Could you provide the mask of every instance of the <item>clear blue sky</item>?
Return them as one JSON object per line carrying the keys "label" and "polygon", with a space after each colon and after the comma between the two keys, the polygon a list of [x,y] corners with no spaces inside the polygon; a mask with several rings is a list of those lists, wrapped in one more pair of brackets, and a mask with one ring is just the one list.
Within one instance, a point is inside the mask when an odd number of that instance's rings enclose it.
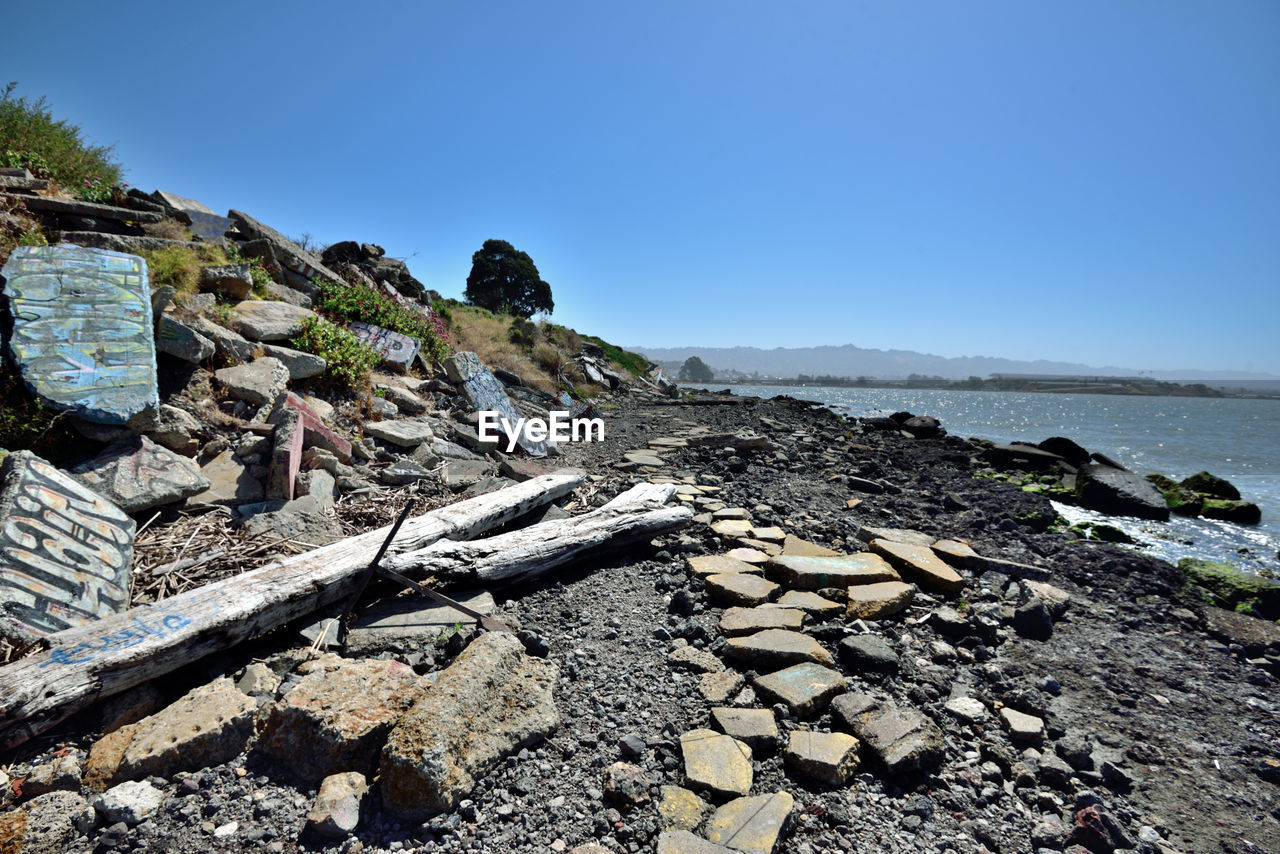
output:
{"label": "clear blue sky", "polygon": [[132,185],[195,197],[219,211],[238,207],[290,234],[378,242],[442,295],[460,297],[473,253],[487,237],[500,237],[529,252],[554,290],[556,321],[626,345],[795,346],[843,343],[935,353],[1057,359],[1144,369],[1206,368],[1280,373],[1280,5],[1272,0],[1119,0],[1056,2],[526,2],[498,3],[9,3],[0,75],[115,149]]}

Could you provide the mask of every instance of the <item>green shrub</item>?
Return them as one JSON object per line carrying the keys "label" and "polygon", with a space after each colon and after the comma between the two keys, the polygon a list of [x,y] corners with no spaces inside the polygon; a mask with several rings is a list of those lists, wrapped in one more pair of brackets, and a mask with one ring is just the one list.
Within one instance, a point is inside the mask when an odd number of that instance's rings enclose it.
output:
{"label": "green shrub", "polygon": [[79,126],[54,118],[44,96],[32,102],[25,97],[15,98],[12,94],[17,84],[9,83],[0,94],[0,165],[7,167],[25,167],[38,177],[53,179],[63,191],[76,194],[89,201],[103,201],[112,198],[112,187],[121,183],[123,171],[121,165],[113,159],[113,147],[93,145],[83,140]]}
{"label": "green shrub", "polygon": [[187,296],[197,293],[199,289],[201,267],[226,263],[226,254],[217,244],[198,247],[169,246],[152,250],[143,250],[138,253],[146,260],[151,286],[156,287],[166,285],[172,285],[180,296]]}
{"label": "green shrub", "polygon": [[449,354],[447,334],[439,315],[423,313],[396,301],[386,294],[360,283],[340,284],[324,279],[314,280],[321,292],[315,302],[315,310],[338,322],[359,321],[379,326],[418,339],[422,356],[430,362],[438,362]]}
{"label": "green shrub", "polygon": [[538,326],[527,319],[513,316],[508,333],[508,340],[526,352],[531,352],[538,338]]}
{"label": "green shrub", "polygon": [[371,372],[381,359],[377,352],[363,343],[354,333],[323,318],[309,318],[305,322],[301,333],[290,342],[292,346],[323,358],[327,361],[326,377],[352,391],[358,391],[366,385]]}
{"label": "green shrub", "polygon": [[650,364],[648,360],[638,354],[626,351],[595,336],[581,335],[581,339],[598,345],[602,347],[607,358],[636,376],[641,376],[647,373]]}

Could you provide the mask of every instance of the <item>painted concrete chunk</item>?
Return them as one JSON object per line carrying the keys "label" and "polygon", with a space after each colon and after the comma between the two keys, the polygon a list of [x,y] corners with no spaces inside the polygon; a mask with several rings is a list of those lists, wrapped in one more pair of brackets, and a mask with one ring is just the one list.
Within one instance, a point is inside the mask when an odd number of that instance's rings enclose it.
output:
{"label": "painted concrete chunk", "polygon": [[832,587],[847,587],[852,585],[901,580],[899,574],[881,556],[871,553],[858,553],[849,555],[818,557],[802,557],[779,555],[771,557],[765,573],[772,579],[794,588],[810,590]]}
{"label": "painted concrete chunk", "polygon": [[837,556],[841,553],[831,549],[788,534],[783,541],[781,554],[790,556],[805,557],[828,557]]}
{"label": "painted concrete chunk", "polygon": [[106,498],[127,513],[134,513],[183,500],[209,488],[211,484],[193,461],[156,444],[144,435],[111,443],[94,459],[71,470],[70,474],[79,482]]}
{"label": "painted concrete chunk", "polygon": [[67,628],[82,625],[124,610],[128,607],[135,522],[108,500],[26,450],[8,454],[0,465],[0,634],[22,645]]}
{"label": "painted concrete chunk", "polygon": [[277,424],[283,417],[286,410],[292,410],[298,413],[304,433],[304,446],[320,448],[334,454],[342,463],[351,463],[352,444],[325,424],[325,416],[319,407],[329,407],[329,416],[333,409],[325,402],[316,398],[304,399],[290,392],[277,399],[276,407],[268,419],[269,423]]}
{"label": "painted concrete chunk", "polygon": [[917,589],[914,585],[899,581],[891,581],[873,584],[849,586],[846,615],[847,619],[881,619],[900,612],[908,606],[914,597]]}
{"label": "painted concrete chunk", "polygon": [[364,424],[364,432],[368,435],[401,447],[412,448],[431,440],[434,436],[431,426],[423,421],[393,420],[391,421],[369,421]]}
{"label": "painted concrete chunk", "polygon": [[826,598],[813,591],[802,591],[788,590],[774,604],[781,607],[803,611],[819,619],[826,619],[837,616],[844,610],[844,606],[839,603]]}
{"label": "painted concrete chunk", "polygon": [[828,665],[835,663],[832,654],[813,638],[800,632],[778,629],[767,629],[753,634],[728,638],[725,650],[726,655],[748,664],[755,669],[774,668],[806,662]]}
{"label": "painted concrete chunk", "polygon": [[784,757],[785,763],[793,772],[833,786],[844,786],[859,766],[859,742],[855,737],[841,732],[827,733],[799,729],[791,731]]}
{"label": "painted concrete chunk", "polygon": [[719,796],[744,796],[750,789],[753,778],[752,753],[747,745],[727,735],[707,729],[698,729],[682,734],[680,740],[686,776],[689,786],[696,789],[706,789]]}
{"label": "painted concrete chunk", "polygon": [[[524,417],[515,407],[502,384],[483,364],[474,352],[463,351],[446,358],[442,364],[450,381],[461,385],[463,394],[474,410],[478,412],[495,412],[499,419],[505,419],[513,425]],[[532,456],[546,456],[546,441],[536,442],[524,436],[523,432],[518,438],[518,445]]]}
{"label": "painted concrete chunk", "polygon": [[779,588],[777,584],[755,575],[746,573],[708,575],[705,580],[708,593],[715,599],[733,605],[754,606],[766,603]]}
{"label": "painted concrete chunk", "polygon": [[773,710],[769,709],[722,707],[716,707],[711,710],[712,719],[717,727],[726,734],[749,745],[753,750],[757,751],[773,746],[778,738],[779,732]]}
{"label": "painted concrete chunk", "polygon": [[349,330],[380,355],[386,361],[398,367],[408,369],[419,349],[418,339],[379,326],[358,321],[351,321],[348,325]]}
{"label": "painted concrete chunk", "polygon": [[696,794],[690,790],[679,786],[663,785],[660,790],[660,796],[656,806],[662,831],[681,830],[692,831],[700,825],[709,809],[708,804]]}
{"label": "painted concrete chunk", "polygon": [[832,698],[846,690],[846,682],[844,676],[836,670],[810,662],[806,662],[758,677],[754,681],[755,689],[772,700],[785,703],[797,717],[807,717],[820,712]]}
{"label": "painted concrete chunk", "polygon": [[314,784],[331,775],[351,770],[371,775],[377,770],[378,757],[392,728],[426,689],[426,682],[408,666],[394,661],[355,661],[330,655],[310,663],[301,681],[270,709],[255,750],[277,764],[290,779]]}
{"label": "painted concrete chunk", "polygon": [[750,608],[732,607],[725,610],[719,622],[720,631],[727,636],[734,636],[748,634],[768,629],[801,630],[806,618],[805,612],[797,609],[780,607],[773,605],[765,605]]}
{"label": "painted concrete chunk", "polygon": [[955,595],[964,588],[964,580],[956,571],[936,556],[928,545],[912,545],[881,539],[873,539],[870,544],[871,549],[884,557],[900,571],[906,579],[915,583],[926,590]]}
{"label": "painted concrete chunk", "polygon": [[14,325],[8,346],[26,385],[56,408],[69,410],[89,421],[121,425],[134,415],[159,406],[153,319],[146,263],[139,256],[63,244],[49,247],[17,247],[0,272]]}
{"label": "painted concrete chunk", "polygon": [[719,808],[710,821],[708,835],[709,840],[745,854],[773,854],[781,838],[789,826],[795,801],[792,796],[784,791],[768,794],[736,799]]}

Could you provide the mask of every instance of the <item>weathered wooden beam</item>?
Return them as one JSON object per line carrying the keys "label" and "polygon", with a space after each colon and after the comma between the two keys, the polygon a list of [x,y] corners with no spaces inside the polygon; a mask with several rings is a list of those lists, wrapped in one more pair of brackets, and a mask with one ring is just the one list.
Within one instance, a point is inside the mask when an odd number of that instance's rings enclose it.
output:
{"label": "weathered wooden beam", "polygon": [[522,529],[472,542],[440,541],[419,550],[400,554],[385,563],[390,569],[407,574],[428,574],[452,580],[510,584],[538,577],[591,551],[618,546],[678,529],[691,520],[693,509],[684,506],[664,507],[675,491],[675,486],[643,483],[623,493],[602,507],[581,516],[545,522]]}
{"label": "weathered wooden beam", "polygon": [[[359,570],[366,566],[391,529],[387,526],[261,568],[47,637],[47,649],[0,668],[0,744],[11,748],[44,731],[93,702],[179,668],[213,652],[225,649],[348,596],[359,581]],[[390,551],[417,549],[446,537],[465,541],[571,492],[586,479],[580,470],[566,469],[438,509],[405,522]]]}

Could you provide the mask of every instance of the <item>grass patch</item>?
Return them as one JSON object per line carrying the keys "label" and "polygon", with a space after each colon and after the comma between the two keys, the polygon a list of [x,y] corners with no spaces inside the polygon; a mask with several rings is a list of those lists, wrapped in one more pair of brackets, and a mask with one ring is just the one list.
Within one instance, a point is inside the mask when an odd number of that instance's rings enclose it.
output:
{"label": "grass patch", "polygon": [[66,120],[55,119],[45,98],[31,100],[26,97],[13,97],[17,83],[9,83],[0,94],[0,167],[25,167],[38,177],[52,179],[62,191],[89,201],[106,201],[112,197],[112,188],[121,183],[124,169],[113,157],[113,147],[91,144],[82,138],[80,128]]}
{"label": "grass patch", "polygon": [[202,267],[227,263],[227,256],[220,246],[210,244],[197,247],[172,246],[153,250],[142,250],[139,254],[146,260],[152,288],[168,285],[174,287],[180,297],[189,297],[199,291],[200,273]]}
{"label": "grass patch", "polygon": [[166,218],[157,223],[146,223],[141,226],[147,236],[164,239],[179,241],[190,242],[194,241],[194,236],[187,226],[175,218]]}
{"label": "grass patch", "polygon": [[6,359],[0,367],[0,448],[7,450],[31,450],[43,458],[58,465],[82,450],[84,441],[72,428],[62,412],[48,405],[28,391],[15,367]]}
{"label": "grass patch", "polygon": [[580,339],[593,343],[603,348],[606,357],[615,364],[636,376],[642,376],[648,373],[650,361],[638,354],[624,350],[596,336],[584,335]]}

